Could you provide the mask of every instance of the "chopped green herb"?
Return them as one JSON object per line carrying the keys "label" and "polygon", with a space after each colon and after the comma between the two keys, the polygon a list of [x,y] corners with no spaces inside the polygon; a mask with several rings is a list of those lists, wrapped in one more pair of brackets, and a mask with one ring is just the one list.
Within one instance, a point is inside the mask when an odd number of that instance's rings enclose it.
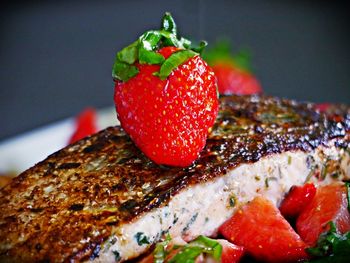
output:
{"label": "chopped green herb", "polygon": [[121,258],[120,253],[118,251],[114,250],[111,252],[114,254],[115,262],[118,262]]}
{"label": "chopped green herb", "polygon": [[191,50],[181,50],[179,51],[174,53],[166,60],[164,62],[161,66],[160,71],[155,74],[155,75],[159,76],[159,78],[163,80],[167,78],[171,73],[172,71],[185,62],[190,58],[195,56],[199,54]]}
{"label": "chopped green herb", "polygon": [[265,178],[265,187],[268,188],[269,188],[269,178],[267,178],[269,177]]}
{"label": "chopped green herb", "polygon": [[177,27],[173,18],[169,12],[166,12],[162,20],[162,30],[164,30],[173,34],[176,34],[177,32]]}
{"label": "chopped green herb", "polygon": [[254,177],[256,181],[260,181],[261,180],[260,176],[256,176]]}
{"label": "chopped green herb", "polygon": [[147,236],[142,232],[137,232],[134,237],[135,237],[136,240],[139,246],[146,244],[150,244],[150,242]]}
{"label": "chopped green herb", "polygon": [[290,165],[292,161],[292,157],[290,156],[288,156],[288,165]]}
{"label": "chopped green herb", "polygon": [[342,235],[338,233],[335,225],[333,222],[329,222],[330,227],[329,231],[322,234],[320,236],[315,247],[307,249],[308,253],[317,258],[309,262],[348,262],[349,258],[350,250],[350,232],[345,233],[347,234]]}
{"label": "chopped green herb", "polygon": [[182,247],[180,251],[171,259],[170,258],[169,263],[194,263],[196,258],[201,254],[203,253],[211,255],[214,259],[219,260],[221,259],[222,247],[222,245],[217,242],[217,241],[204,236],[200,236],[188,244]]}
{"label": "chopped green herb", "polygon": [[123,62],[120,62],[118,59],[114,64],[112,72],[112,76],[114,79],[118,79],[122,81],[126,81],[138,74],[139,71],[136,66],[133,66]]}
{"label": "chopped green herb", "polygon": [[117,57],[119,60],[119,61],[124,62],[131,65],[132,64],[138,59],[138,43],[136,40],[135,42],[121,50],[122,51],[118,52]]}
{"label": "chopped green herb", "polygon": [[154,263],[163,263],[168,253],[167,254],[166,248],[171,240],[171,238],[169,234],[165,237],[167,238],[162,242],[157,243],[155,248],[153,252],[154,259]]}
{"label": "chopped green herb", "polygon": [[270,181],[275,181],[279,180],[275,177],[269,177],[265,178],[265,187],[268,188],[269,188],[270,184]]}
{"label": "chopped green herb", "polygon": [[190,226],[195,222],[198,216],[198,213],[195,213],[191,218],[187,224],[183,229],[182,232],[184,233],[189,230]]}
{"label": "chopped green herb", "polygon": [[236,203],[236,196],[235,195],[231,195],[229,199],[230,208],[231,207],[235,207]]}
{"label": "chopped green herb", "polygon": [[[162,20],[162,25],[160,30],[150,30],[141,35],[138,40],[134,42],[117,53],[114,65],[113,64],[112,75],[113,79],[122,81],[126,81],[138,74],[139,70],[134,64],[137,60],[142,64],[157,64],[161,65],[161,69],[158,74],[163,80],[177,67],[195,55],[199,55],[207,44],[205,41],[200,42],[198,47],[191,46],[191,41],[182,37],[179,40],[177,33],[177,27],[170,13],[165,13],[165,14]],[[180,49],[175,57],[171,56],[167,59],[166,59],[156,51],[165,46],[174,46]]]}

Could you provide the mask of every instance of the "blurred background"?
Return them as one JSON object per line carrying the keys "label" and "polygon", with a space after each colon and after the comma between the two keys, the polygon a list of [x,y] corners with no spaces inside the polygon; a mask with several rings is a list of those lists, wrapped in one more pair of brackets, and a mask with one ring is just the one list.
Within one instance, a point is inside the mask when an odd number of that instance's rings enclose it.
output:
{"label": "blurred background", "polygon": [[87,106],[102,108],[113,105],[113,82],[111,76],[111,70],[116,52],[124,46],[132,42],[145,30],[157,28],[165,11],[169,11],[173,14],[182,35],[198,40],[205,39],[211,44],[223,36],[230,40],[234,48],[248,47],[252,52],[254,73],[260,81],[266,94],[306,101],[350,103],[350,53],[349,49],[350,31],[350,16],[348,6],[342,1],[269,1],[265,0],[247,1],[202,0],[158,1],[72,1],[63,0],[59,1],[3,1],[0,5],[0,108],[1,117],[0,141],[25,131],[75,115]]}

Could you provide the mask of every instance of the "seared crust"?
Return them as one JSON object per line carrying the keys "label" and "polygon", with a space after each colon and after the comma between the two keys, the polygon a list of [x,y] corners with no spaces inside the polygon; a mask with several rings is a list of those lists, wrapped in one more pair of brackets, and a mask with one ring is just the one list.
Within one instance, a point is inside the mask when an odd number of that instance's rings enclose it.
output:
{"label": "seared crust", "polygon": [[348,114],[329,119],[325,116],[313,110],[313,105],[269,97],[247,96],[221,97],[221,109],[216,123],[211,131],[205,148],[196,162],[188,168],[162,167],[154,164],[141,153],[120,127],[109,128],[58,151],[17,177],[0,191],[0,262],[57,262],[80,261],[98,256],[101,246],[111,235],[114,227],[130,222],[153,208],[165,205],[169,199],[181,190],[192,185],[213,179],[242,163],[254,162],[267,155],[290,150],[298,150],[309,151],[335,138],[339,147],[349,149],[350,118]]}

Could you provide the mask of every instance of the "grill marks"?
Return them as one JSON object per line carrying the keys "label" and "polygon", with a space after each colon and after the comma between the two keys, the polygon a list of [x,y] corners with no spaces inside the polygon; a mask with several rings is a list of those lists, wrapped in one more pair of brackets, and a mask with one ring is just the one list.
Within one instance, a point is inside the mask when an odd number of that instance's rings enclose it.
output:
{"label": "grill marks", "polygon": [[221,97],[221,109],[216,123],[212,129],[205,148],[196,162],[186,169],[157,166],[146,158],[136,147],[120,127],[109,128],[97,134],[73,144],[50,156],[44,161],[15,178],[12,183],[0,190],[0,261],[4,258],[12,258],[16,261],[65,261],[95,258],[100,252],[101,244],[112,234],[112,227],[117,227],[154,208],[166,204],[170,198],[182,189],[224,174],[230,169],[242,163],[248,163],[257,161],[264,156],[289,150],[310,150],[336,137],[338,145],[345,148],[350,145],[345,136],[349,129],[345,118],[329,119],[313,111],[312,105],[266,97],[248,96],[240,97]]}

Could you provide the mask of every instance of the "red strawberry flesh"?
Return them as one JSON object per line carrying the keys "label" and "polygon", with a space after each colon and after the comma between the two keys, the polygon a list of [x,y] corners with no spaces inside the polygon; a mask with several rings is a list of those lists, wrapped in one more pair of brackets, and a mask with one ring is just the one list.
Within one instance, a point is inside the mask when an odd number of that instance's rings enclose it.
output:
{"label": "red strawberry flesh", "polygon": [[[204,148],[209,128],[213,125],[218,111],[218,101],[216,91],[216,81],[213,71],[199,56],[194,56],[178,67],[164,81],[153,74],[161,69],[159,65],[135,64],[140,72],[126,82],[116,81],[114,97],[119,120],[122,126],[136,144],[150,159],[159,164],[184,167],[190,165],[198,156],[200,151]],[[165,47],[158,52],[166,58],[179,49],[172,47]]]}

